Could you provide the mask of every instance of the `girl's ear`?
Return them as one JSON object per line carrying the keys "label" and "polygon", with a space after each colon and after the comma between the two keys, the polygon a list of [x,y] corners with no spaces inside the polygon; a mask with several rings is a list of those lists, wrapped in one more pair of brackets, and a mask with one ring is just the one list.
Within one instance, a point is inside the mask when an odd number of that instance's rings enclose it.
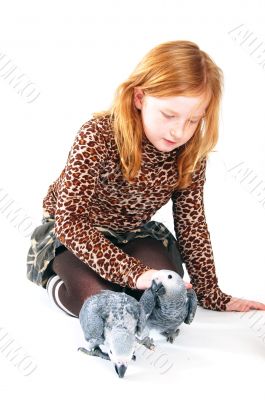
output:
{"label": "girl's ear", "polygon": [[142,103],[144,95],[143,90],[135,87],[134,90],[134,103],[136,108],[138,109],[142,109]]}

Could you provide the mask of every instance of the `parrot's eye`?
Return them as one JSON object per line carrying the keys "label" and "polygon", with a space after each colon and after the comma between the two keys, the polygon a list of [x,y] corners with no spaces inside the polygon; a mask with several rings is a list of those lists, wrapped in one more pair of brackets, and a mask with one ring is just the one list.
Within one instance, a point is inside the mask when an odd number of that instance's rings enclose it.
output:
{"label": "parrot's eye", "polygon": [[172,279],[172,275],[168,275],[168,278],[171,279]]}

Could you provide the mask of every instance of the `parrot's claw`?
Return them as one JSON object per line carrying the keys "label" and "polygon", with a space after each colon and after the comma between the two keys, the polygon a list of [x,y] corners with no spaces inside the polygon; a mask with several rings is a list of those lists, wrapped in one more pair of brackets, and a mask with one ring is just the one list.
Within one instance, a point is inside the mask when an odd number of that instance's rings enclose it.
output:
{"label": "parrot's claw", "polygon": [[99,347],[97,347],[92,350],[88,350],[82,347],[79,347],[78,350],[83,352],[84,353],[88,355],[95,356],[108,360],[110,360],[110,358],[108,354],[103,352]]}
{"label": "parrot's claw", "polygon": [[148,336],[147,336],[142,339],[136,338],[136,339],[138,343],[143,345],[149,349],[154,351],[155,347],[153,339]]}
{"label": "parrot's claw", "polygon": [[162,332],[162,335],[166,336],[168,342],[173,343],[176,337],[178,336],[180,329],[178,329],[174,332],[170,333],[166,332]]}

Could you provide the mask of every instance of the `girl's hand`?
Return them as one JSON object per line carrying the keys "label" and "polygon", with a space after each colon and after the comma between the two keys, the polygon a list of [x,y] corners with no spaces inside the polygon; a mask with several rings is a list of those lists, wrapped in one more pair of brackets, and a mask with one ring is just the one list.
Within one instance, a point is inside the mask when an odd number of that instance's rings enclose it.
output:
{"label": "girl's hand", "polygon": [[226,304],[226,311],[239,311],[243,312],[248,311],[252,309],[262,310],[265,311],[265,304],[259,302],[243,299],[232,297],[230,301]]}
{"label": "girl's hand", "polygon": [[[154,269],[149,269],[151,270],[146,271],[141,275],[138,278],[136,283],[137,289],[143,290],[148,289],[151,285],[154,273],[155,273],[158,271]],[[185,285],[187,289],[190,288],[192,288],[192,284],[185,282]]]}

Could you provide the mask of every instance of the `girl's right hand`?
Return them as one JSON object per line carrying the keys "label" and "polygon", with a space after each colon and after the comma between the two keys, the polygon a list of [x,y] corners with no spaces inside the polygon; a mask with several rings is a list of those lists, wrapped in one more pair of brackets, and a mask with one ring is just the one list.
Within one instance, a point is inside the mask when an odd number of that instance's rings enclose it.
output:
{"label": "girl's right hand", "polygon": [[[151,286],[152,281],[154,273],[158,271],[154,269],[149,269],[151,270],[146,271],[138,277],[136,284],[137,288],[137,289],[144,290],[150,288]],[[190,282],[185,282],[186,289],[192,288],[192,284],[188,283]]]}
{"label": "girl's right hand", "polygon": [[136,284],[137,288],[137,289],[144,290],[150,287],[151,285],[152,279],[155,272],[157,272],[157,270],[153,269],[149,269],[151,270],[146,271],[138,277]]}

